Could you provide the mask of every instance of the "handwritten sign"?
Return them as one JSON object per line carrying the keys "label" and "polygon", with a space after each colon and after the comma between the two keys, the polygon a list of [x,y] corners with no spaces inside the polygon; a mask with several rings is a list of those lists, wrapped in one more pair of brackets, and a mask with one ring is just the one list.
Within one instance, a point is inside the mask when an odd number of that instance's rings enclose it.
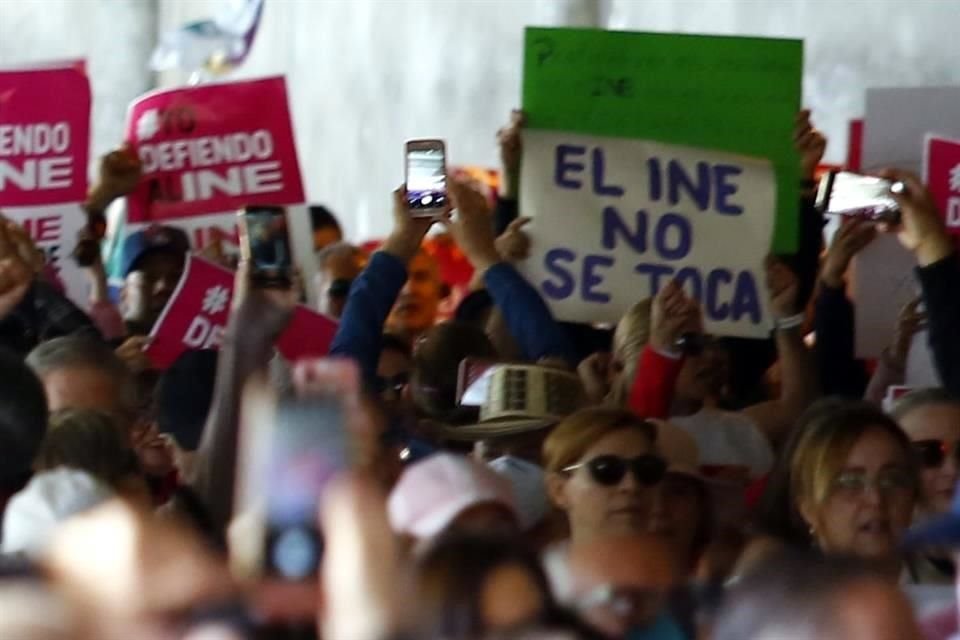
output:
{"label": "handwritten sign", "polygon": [[91,90],[81,60],[28,68],[0,71],[0,208],[5,216],[24,225],[39,248],[43,251],[71,299],[81,306],[86,306],[87,286],[85,278],[70,256],[76,243],[77,234],[86,225],[86,215],[80,206],[86,198],[90,132]]}
{"label": "handwritten sign", "polygon": [[524,177],[520,188],[526,216],[532,216],[532,255],[523,268],[528,278],[537,287],[559,319],[578,322],[616,322],[631,305],[653,294],[675,277],[703,306],[708,331],[724,335],[763,337],[770,330],[763,266],[773,231],[774,184],[773,169],[767,160],[650,142],[532,130],[525,134]]}
{"label": "handwritten sign", "polygon": [[711,149],[767,159],[773,164],[777,183],[774,248],[778,253],[796,250],[799,191],[799,160],[792,144],[792,126],[800,108],[803,46],[799,40],[621,32],[584,29],[527,28],[525,43],[523,106],[530,130],[548,130],[644,140]]}
{"label": "handwritten sign", "polygon": [[929,134],[927,134],[924,145],[923,178],[933,198],[938,210],[944,218],[948,232],[955,236],[960,236],[960,141]]}
{"label": "handwritten sign", "polygon": [[[186,349],[219,349],[227,326],[234,291],[234,272],[200,258],[190,257],[177,288],[154,327],[146,353],[155,367],[161,370],[168,368]],[[337,328],[336,322],[301,305],[296,308],[290,323],[277,342],[277,348],[287,360],[293,362],[302,358],[322,356],[328,352]]]}

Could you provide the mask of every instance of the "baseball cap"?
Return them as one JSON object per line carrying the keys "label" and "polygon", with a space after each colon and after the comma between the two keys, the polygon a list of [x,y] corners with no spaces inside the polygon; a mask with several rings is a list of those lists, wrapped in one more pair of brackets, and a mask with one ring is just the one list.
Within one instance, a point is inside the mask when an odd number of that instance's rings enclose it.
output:
{"label": "baseball cap", "polygon": [[21,553],[34,557],[42,553],[57,527],[68,518],[88,510],[111,499],[114,495],[110,489],[90,474],[83,471],[63,467],[35,475],[24,489],[13,496],[7,505],[3,522],[2,551],[6,553]]}
{"label": "baseball cap", "polygon": [[190,251],[190,244],[187,234],[182,230],[174,227],[158,225],[154,225],[145,229],[132,233],[125,239],[121,253],[121,272],[124,278],[136,269],[137,263],[150,252],[159,251],[168,252],[172,254],[185,255]]}
{"label": "baseball cap", "polygon": [[391,525],[395,532],[410,535],[418,539],[431,539],[439,535],[462,513],[468,509],[481,504],[501,504],[519,521],[513,490],[508,481],[489,468],[467,457],[449,453],[438,453],[408,467],[402,475],[390,495],[388,501],[388,512]]}

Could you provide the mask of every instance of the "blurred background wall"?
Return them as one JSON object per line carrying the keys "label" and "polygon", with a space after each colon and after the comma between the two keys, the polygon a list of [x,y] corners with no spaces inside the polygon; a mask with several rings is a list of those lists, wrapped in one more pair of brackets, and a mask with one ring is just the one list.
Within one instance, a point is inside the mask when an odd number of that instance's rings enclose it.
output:
{"label": "blurred background wall", "polygon": [[[263,20],[251,55],[234,77],[285,74],[288,78],[301,162],[310,199],[333,207],[354,239],[381,235],[390,227],[389,192],[402,180],[401,145],[407,137],[446,137],[451,163],[496,166],[495,132],[519,102],[523,26],[528,25],[602,26],[617,29],[804,38],[805,48],[804,102],[814,110],[814,121],[830,135],[827,161],[841,161],[845,154],[848,119],[862,115],[866,87],[960,84],[960,0],[853,0],[846,2],[811,0],[267,0]],[[94,89],[94,151],[99,154],[119,142],[128,100],[154,86],[172,86],[186,80],[179,74],[152,74],[146,64],[159,33],[189,21],[211,16],[230,0],[0,0],[0,66],[77,56],[87,57]]]}

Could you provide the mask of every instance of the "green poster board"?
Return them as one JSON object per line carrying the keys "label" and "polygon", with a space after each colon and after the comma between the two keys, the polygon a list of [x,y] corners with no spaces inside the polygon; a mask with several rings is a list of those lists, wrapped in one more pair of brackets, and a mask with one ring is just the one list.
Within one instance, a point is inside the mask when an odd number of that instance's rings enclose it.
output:
{"label": "green poster board", "polygon": [[623,138],[634,138],[725,151],[769,159],[775,167],[777,178],[777,206],[773,250],[780,254],[797,250],[800,161],[792,143],[794,121],[801,104],[803,45],[801,40],[624,32],[589,29],[527,28],[525,36],[523,103],[528,128]]}

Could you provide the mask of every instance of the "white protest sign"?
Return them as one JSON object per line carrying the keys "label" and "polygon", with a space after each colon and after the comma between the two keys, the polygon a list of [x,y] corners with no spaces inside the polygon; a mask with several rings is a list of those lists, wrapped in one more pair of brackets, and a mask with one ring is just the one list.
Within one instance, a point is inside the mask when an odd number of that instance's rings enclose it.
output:
{"label": "white protest sign", "polygon": [[913,269],[916,263],[913,255],[902,247],[893,235],[879,235],[874,241],[859,253],[853,262],[851,290],[855,308],[855,351],[858,358],[877,358],[892,339],[902,308],[918,296],[919,284],[915,279]]}
{"label": "white protest sign", "polygon": [[726,153],[637,140],[534,130],[525,132],[521,211],[531,218],[532,253],[522,270],[540,292],[558,319],[577,322],[616,322],[634,303],[653,295],[673,277],[702,304],[707,331],[720,335],[766,337],[771,327],[763,266],[773,235],[776,192],[774,171],[768,161]]}

